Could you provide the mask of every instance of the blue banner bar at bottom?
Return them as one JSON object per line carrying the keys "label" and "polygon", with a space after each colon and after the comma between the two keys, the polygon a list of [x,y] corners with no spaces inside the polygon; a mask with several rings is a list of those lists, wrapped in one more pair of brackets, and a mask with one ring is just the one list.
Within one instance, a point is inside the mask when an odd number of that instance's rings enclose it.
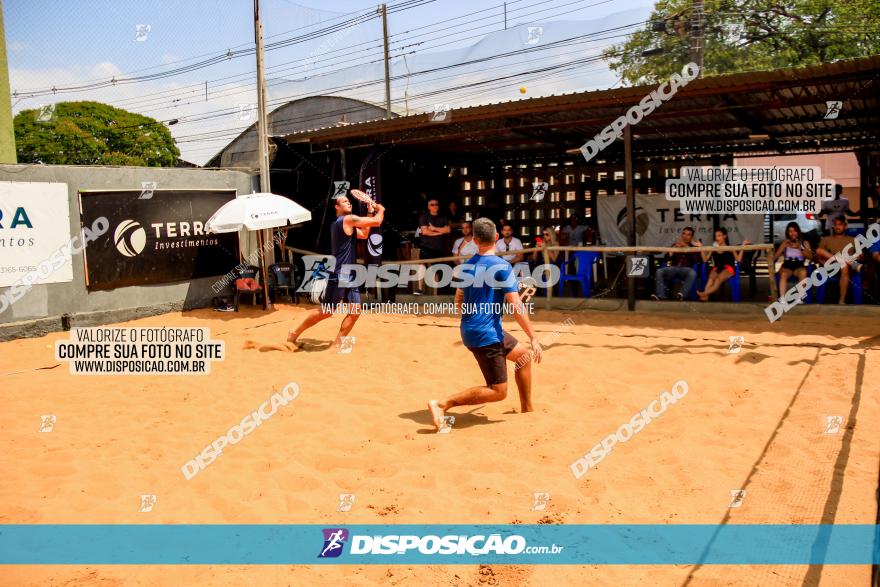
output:
{"label": "blue banner bar at bottom", "polygon": [[602,564],[850,564],[859,565],[880,564],[880,525],[411,525],[136,525],[0,525],[0,564],[310,564]]}

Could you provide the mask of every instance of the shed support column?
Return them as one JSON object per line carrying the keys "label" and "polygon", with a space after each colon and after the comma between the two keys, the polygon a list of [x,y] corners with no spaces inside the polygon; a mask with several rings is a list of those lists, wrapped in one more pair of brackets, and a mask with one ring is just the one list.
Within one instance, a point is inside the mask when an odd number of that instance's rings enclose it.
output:
{"label": "shed support column", "polygon": [[[626,202],[627,212],[628,239],[627,246],[636,246],[636,232],[635,199],[633,175],[632,148],[632,128],[628,125],[624,127],[624,150]],[[628,311],[635,311],[635,278],[628,276],[627,281]]]}

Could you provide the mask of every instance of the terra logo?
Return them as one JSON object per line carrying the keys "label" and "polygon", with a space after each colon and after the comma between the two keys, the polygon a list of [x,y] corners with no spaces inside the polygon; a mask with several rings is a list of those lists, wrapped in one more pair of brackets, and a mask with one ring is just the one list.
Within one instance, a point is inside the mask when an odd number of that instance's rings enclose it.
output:
{"label": "terra logo", "polygon": [[349,530],[342,528],[326,528],[322,530],[324,538],[323,547],[317,558],[334,558],[338,557],[342,554],[344,546],[349,537]]}
{"label": "terra logo", "polygon": [[379,233],[372,233],[367,240],[367,248],[370,256],[375,257],[381,257],[383,252],[383,236]]}
{"label": "terra logo", "polygon": [[146,233],[144,229],[138,222],[129,219],[121,222],[117,227],[114,233],[114,243],[118,251],[123,255],[127,257],[134,257],[142,252],[146,244]]}
{"label": "terra logo", "polygon": [[[33,228],[33,224],[30,220],[24,207],[17,207],[14,212],[8,228],[13,229],[17,228],[19,225],[23,225],[29,228]],[[4,215],[2,210],[0,210],[0,228],[4,228],[2,221]]]}

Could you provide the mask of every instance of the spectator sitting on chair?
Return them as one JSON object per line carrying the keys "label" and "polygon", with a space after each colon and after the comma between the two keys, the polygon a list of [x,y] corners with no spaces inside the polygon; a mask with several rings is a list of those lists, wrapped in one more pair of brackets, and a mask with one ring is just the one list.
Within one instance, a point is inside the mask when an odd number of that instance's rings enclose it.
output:
{"label": "spectator sitting on chair", "polygon": [[786,227],[786,240],[781,243],[774,255],[774,262],[784,255],[784,260],[779,273],[779,291],[782,296],[788,289],[788,280],[793,274],[797,281],[807,278],[807,270],[805,266],[805,261],[813,260],[813,252],[808,241],[803,238],[797,222],[790,222]]}
{"label": "spectator sitting on chair", "polygon": [[[469,221],[462,221],[461,226],[462,236],[456,240],[452,248],[452,256],[464,256],[471,257],[477,254],[479,250],[472,233],[472,223]],[[457,260],[456,263],[461,264],[463,260]]]}
{"label": "spectator sitting on chair", "polygon": [[[655,301],[667,300],[667,292],[676,280],[683,281],[680,292],[675,297],[682,302],[690,292],[697,277],[697,273],[692,267],[701,261],[700,253],[682,252],[676,252],[668,255],[669,261],[668,265],[657,270],[655,285],[657,291],[651,296]],[[678,248],[702,247],[701,241],[693,240],[694,230],[691,226],[682,229],[679,239],[672,246]]]}
{"label": "spectator sitting on chair", "polygon": [[[854,238],[845,234],[847,222],[843,216],[839,216],[834,219],[832,227],[833,235],[823,237],[820,242],[816,251],[817,261],[823,264],[830,259],[843,250],[847,245],[854,244]],[[840,267],[839,294],[839,305],[845,304],[845,300],[848,289],[851,270],[858,272],[862,265],[856,260],[853,260],[851,264],[841,263]]]}
{"label": "spectator sitting on chair", "polygon": [[496,242],[495,249],[497,254],[513,252],[512,254],[507,254],[501,255],[504,260],[509,262],[511,265],[515,265],[523,260],[523,253],[516,253],[516,251],[520,251],[524,248],[521,241],[513,235],[513,227],[509,224],[505,224],[501,233],[502,237]]}
{"label": "spectator sitting on chair", "polygon": [[[697,294],[701,301],[708,301],[709,296],[719,290],[724,283],[735,275],[735,264],[741,261],[744,252],[740,250],[735,252],[727,251],[723,252],[701,253],[704,262],[712,259],[713,268],[709,274],[706,286],[702,292],[698,290]],[[728,232],[723,226],[715,231],[713,247],[725,246],[730,246]],[[741,243],[747,245],[752,244],[747,239]]]}
{"label": "spectator sitting on chair", "polygon": [[560,241],[565,245],[572,246],[579,246],[583,244],[583,237],[586,227],[579,224],[579,221],[576,215],[572,214],[568,219],[569,224],[561,229]]}
{"label": "spectator sitting on chair", "polygon": [[[542,245],[549,246],[558,246],[558,241],[555,230],[552,226],[548,226],[543,229],[542,236],[542,244],[535,243],[537,247]],[[534,266],[540,265],[544,263],[543,253],[540,251],[534,251],[529,258]],[[560,252],[556,250],[548,251],[549,260],[551,264],[556,262],[559,256]]]}

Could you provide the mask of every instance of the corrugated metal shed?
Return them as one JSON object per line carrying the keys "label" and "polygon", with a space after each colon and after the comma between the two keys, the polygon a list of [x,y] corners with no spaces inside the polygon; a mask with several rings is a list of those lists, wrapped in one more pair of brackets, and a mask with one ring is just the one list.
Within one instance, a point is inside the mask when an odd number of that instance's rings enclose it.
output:
{"label": "corrugated metal shed", "polygon": [[[334,127],[384,117],[385,109],[368,103],[343,97],[331,96],[313,96],[289,102],[278,107],[268,114],[270,135],[281,136],[290,133],[322,126]],[[204,167],[241,168],[254,169],[258,168],[256,121],[206,163]],[[270,149],[274,150],[276,146],[270,144]],[[252,114],[256,117],[255,109]]]}
{"label": "corrugated metal shed", "polygon": [[[880,122],[877,99],[880,94],[880,55],[800,68],[712,76],[692,81],[634,127],[634,153],[643,156],[716,154],[721,155],[752,155],[852,150],[862,147],[877,147]],[[431,151],[465,155],[491,152],[504,153],[504,158],[567,151],[578,148],[657,87],[643,86],[575,93],[453,109],[442,123],[433,121],[430,113],[294,132],[282,137],[289,143],[309,144],[314,151],[344,147],[368,146],[378,143],[422,147]],[[839,117],[826,120],[827,101],[844,102]]]}

